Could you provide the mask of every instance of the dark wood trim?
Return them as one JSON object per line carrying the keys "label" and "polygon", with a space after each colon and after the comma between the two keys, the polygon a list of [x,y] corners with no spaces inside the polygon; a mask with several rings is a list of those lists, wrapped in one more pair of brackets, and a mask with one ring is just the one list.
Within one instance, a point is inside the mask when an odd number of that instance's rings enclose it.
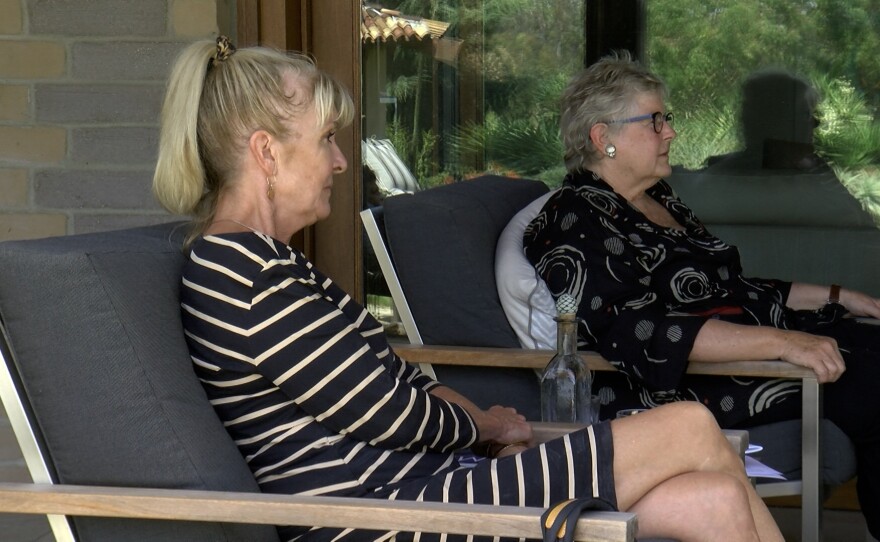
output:
{"label": "dark wood trim", "polygon": [[586,0],[585,51],[585,66],[589,66],[600,58],[615,50],[629,50],[635,57],[641,59],[644,55],[645,41],[646,8],[645,4],[646,0]]}
{"label": "dark wood trim", "polygon": [[331,199],[332,211],[330,218],[315,225],[312,229],[314,237],[310,239],[313,252],[310,256],[318,267],[358,301],[362,301],[362,228],[358,216],[362,207],[361,128],[362,63],[360,29],[361,0],[305,0],[308,7],[305,18],[308,22],[308,52],[316,59],[318,66],[329,73],[350,90],[355,104],[355,120],[351,127],[338,131],[337,142],[348,160],[348,170],[335,177],[333,194]]}
{"label": "dark wood trim", "polygon": [[237,0],[236,9],[236,37],[235,41],[239,47],[245,47],[259,44],[259,14],[260,0]]}
{"label": "dark wood trim", "polygon": [[358,301],[362,301],[362,240],[361,226],[357,216],[362,203],[361,138],[361,81],[360,0],[237,0],[237,23],[238,41],[242,46],[261,45],[307,53],[315,59],[319,67],[331,74],[351,91],[356,108],[354,125],[340,131],[336,140],[349,162],[348,171],[336,177],[331,203],[333,210],[330,218],[295,235],[291,243],[302,250],[318,267]]}

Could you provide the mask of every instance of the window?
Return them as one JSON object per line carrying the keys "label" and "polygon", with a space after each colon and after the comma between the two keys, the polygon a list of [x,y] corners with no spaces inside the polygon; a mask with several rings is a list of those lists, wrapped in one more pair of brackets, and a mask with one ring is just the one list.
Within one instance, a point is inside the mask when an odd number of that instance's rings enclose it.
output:
{"label": "window", "polygon": [[[379,205],[384,197],[402,191],[423,190],[439,184],[463,181],[486,172],[540,179],[551,185],[559,185],[564,173],[558,130],[558,97],[570,77],[584,65],[584,0],[505,0],[387,1],[381,6],[370,4],[363,7],[363,132],[365,140],[364,205]],[[369,247],[365,247],[365,290],[368,309],[387,322],[393,310]]]}
{"label": "window", "polygon": [[748,0],[707,2],[703,0],[652,0],[647,3],[647,63],[668,82],[671,92],[668,105],[676,114],[679,136],[671,151],[673,162],[689,170],[718,168],[727,159],[728,166],[782,172],[815,173],[827,166],[872,216],[880,220],[880,124],[876,120],[880,98],[880,23],[869,0],[843,0],[823,2],[804,0]]}
{"label": "window", "polygon": [[670,148],[674,171],[668,182],[716,236],[739,248],[747,276],[770,277],[822,284],[837,283],[880,296],[875,270],[880,261],[880,128],[877,118],[880,96],[880,21],[877,17],[875,0],[652,0],[646,3],[645,62],[666,80],[670,89],[667,106],[675,112],[678,137]]}

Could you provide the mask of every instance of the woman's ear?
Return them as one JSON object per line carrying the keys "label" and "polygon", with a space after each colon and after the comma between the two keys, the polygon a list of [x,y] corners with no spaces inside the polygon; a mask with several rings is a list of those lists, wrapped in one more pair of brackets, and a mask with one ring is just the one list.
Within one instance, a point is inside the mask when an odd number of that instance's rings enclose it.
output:
{"label": "woman's ear", "polygon": [[249,137],[249,152],[251,157],[262,170],[266,177],[273,176],[277,168],[275,157],[273,150],[274,139],[269,133],[264,130],[257,130]]}
{"label": "woman's ear", "polygon": [[610,143],[608,129],[608,125],[604,123],[597,123],[592,126],[589,133],[590,139],[595,149],[604,149],[606,145]]}

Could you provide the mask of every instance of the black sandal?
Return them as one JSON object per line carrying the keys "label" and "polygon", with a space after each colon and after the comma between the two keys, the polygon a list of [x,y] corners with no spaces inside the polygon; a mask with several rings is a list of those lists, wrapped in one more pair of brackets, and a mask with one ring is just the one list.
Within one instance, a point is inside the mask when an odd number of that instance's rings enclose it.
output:
{"label": "black sandal", "polygon": [[587,510],[608,511],[617,511],[615,507],[603,499],[597,498],[580,498],[561,501],[547,509],[541,516],[541,527],[544,542],[572,542],[577,521],[582,512]]}

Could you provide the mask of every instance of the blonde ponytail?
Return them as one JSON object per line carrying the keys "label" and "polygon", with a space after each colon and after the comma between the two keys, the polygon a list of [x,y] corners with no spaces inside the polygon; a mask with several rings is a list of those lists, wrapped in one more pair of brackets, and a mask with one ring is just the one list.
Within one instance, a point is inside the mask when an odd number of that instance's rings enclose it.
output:
{"label": "blonde ponytail", "polygon": [[194,214],[206,190],[206,175],[199,153],[198,130],[199,106],[204,86],[206,70],[216,48],[212,41],[202,41],[187,47],[178,58],[170,75],[162,110],[158,158],[153,181],[153,190],[160,203],[173,214],[189,215]]}

